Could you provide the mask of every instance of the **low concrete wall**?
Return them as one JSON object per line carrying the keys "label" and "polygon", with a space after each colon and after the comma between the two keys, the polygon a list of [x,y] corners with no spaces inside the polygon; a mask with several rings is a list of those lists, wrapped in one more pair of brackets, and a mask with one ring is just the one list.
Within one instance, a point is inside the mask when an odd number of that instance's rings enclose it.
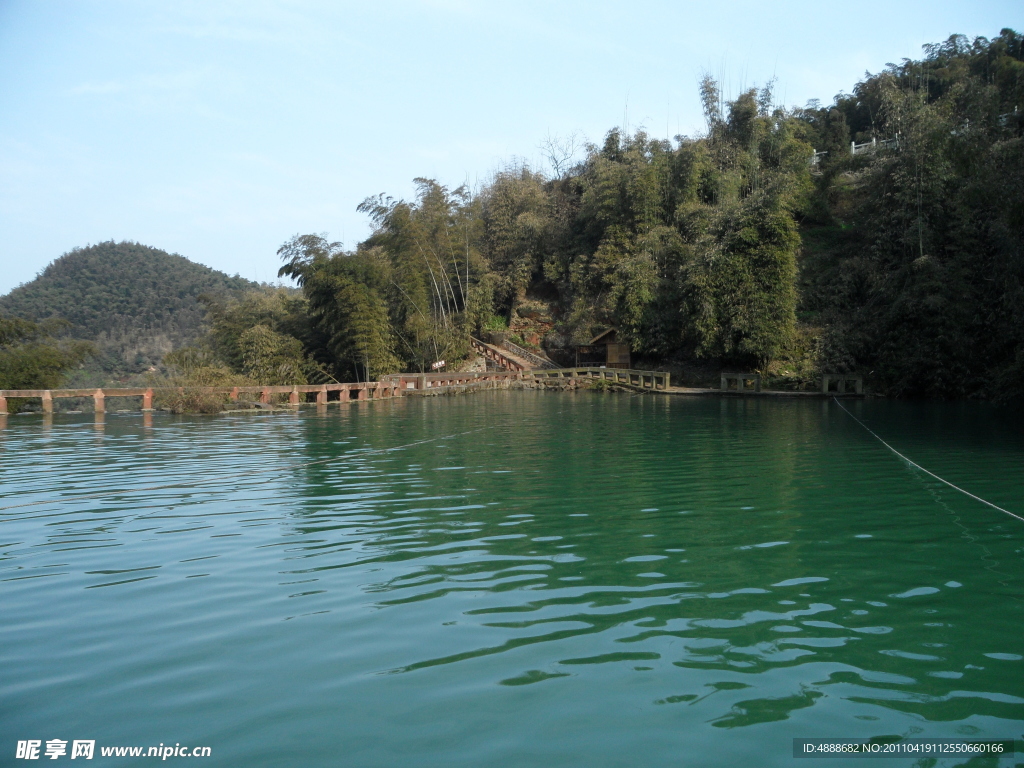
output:
{"label": "low concrete wall", "polygon": [[554,378],[585,379],[601,379],[615,383],[642,389],[658,390],[667,391],[670,386],[670,374],[666,372],[647,371],[628,369],[617,369],[598,367],[575,367],[570,368],[535,370],[524,373],[524,378],[539,380]]}
{"label": "low concrete wall", "polygon": [[[826,395],[833,391],[838,394],[845,394],[851,392],[858,395],[863,394],[863,375],[859,374],[823,374],[821,384],[821,393]],[[835,389],[831,390],[831,384],[835,384]]]}
{"label": "low concrete wall", "polygon": [[[761,392],[761,378],[760,374],[752,373],[722,373],[720,376],[720,390],[723,392],[733,391],[744,392]],[[735,383],[735,390],[731,388],[732,383]],[[749,388],[746,382],[750,382]]]}

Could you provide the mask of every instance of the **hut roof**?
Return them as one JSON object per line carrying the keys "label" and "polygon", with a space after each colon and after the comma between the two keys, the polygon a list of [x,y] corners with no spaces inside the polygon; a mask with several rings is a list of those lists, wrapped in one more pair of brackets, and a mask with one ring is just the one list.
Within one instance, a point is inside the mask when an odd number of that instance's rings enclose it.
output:
{"label": "hut roof", "polygon": [[613,343],[615,343],[617,338],[617,331],[613,327],[604,331],[593,338],[589,342],[590,345]]}

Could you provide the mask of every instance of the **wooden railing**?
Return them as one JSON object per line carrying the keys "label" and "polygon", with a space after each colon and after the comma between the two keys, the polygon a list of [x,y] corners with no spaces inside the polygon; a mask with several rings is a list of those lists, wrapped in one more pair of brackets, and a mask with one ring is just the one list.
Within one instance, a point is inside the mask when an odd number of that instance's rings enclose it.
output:
{"label": "wooden railing", "polygon": [[471,337],[470,342],[472,348],[484,357],[509,371],[519,372],[526,369],[520,363],[510,358],[495,347],[485,343],[475,338]]}

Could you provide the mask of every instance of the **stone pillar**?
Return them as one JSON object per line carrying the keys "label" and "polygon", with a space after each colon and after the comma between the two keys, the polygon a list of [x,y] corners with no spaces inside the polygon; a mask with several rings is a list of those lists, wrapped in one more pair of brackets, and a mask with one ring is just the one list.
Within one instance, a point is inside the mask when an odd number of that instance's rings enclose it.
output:
{"label": "stone pillar", "polygon": [[153,411],[152,399],[153,401],[153,392],[151,388],[147,388],[143,395],[143,400],[142,409],[144,412]]}
{"label": "stone pillar", "polygon": [[355,399],[360,401],[367,400],[367,389],[364,387],[359,387],[355,392]]}
{"label": "stone pillar", "polygon": [[426,377],[424,374],[420,374],[417,378],[416,383],[416,390],[426,390]]}
{"label": "stone pillar", "polygon": [[821,390],[821,394],[828,394],[829,377],[826,373],[822,375]]}
{"label": "stone pillar", "polygon": [[6,397],[0,394],[0,414],[4,415],[8,415],[8,410],[7,401]]}
{"label": "stone pillar", "polygon": [[298,406],[300,401],[299,394],[297,387],[293,387],[292,391],[289,394],[289,404],[293,406]]}
{"label": "stone pillar", "polygon": [[326,385],[322,385],[320,390],[316,394],[316,401],[317,405],[326,405],[328,401],[327,398],[327,394]]}
{"label": "stone pillar", "polygon": [[270,393],[268,388],[264,387],[261,392],[260,398],[260,402],[266,404],[270,404]]}
{"label": "stone pillar", "polygon": [[239,391],[238,386],[234,386],[229,396],[229,400],[237,402],[238,401]]}
{"label": "stone pillar", "polygon": [[720,391],[728,391],[728,379],[723,373],[720,378]]}
{"label": "stone pillar", "polygon": [[94,403],[94,411],[97,413],[105,413],[105,397],[102,389],[97,389],[93,395]]}
{"label": "stone pillar", "polygon": [[53,404],[51,390],[44,390],[42,397],[42,410],[44,414],[53,414]]}

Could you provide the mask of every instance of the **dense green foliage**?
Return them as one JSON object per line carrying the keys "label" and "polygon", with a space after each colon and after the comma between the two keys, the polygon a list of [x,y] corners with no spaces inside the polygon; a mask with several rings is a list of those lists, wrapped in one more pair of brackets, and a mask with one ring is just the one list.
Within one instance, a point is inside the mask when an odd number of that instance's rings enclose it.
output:
{"label": "dense green foliage", "polygon": [[280,273],[297,279],[308,299],[312,320],[326,335],[330,351],[351,370],[363,369],[372,376],[402,367],[423,371],[432,361],[457,359],[467,353],[467,334],[493,324],[495,315],[512,318],[532,290],[556,297],[558,325],[545,341],[551,349],[583,341],[604,327],[617,326],[636,350],[652,357],[681,351],[757,363],[769,360],[787,345],[795,324],[797,235],[794,212],[811,186],[808,159],[812,149],[796,136],[781,110],[769,110],[770,92],[751,90],[730,105],[726,116],[709,107],[710,136],[673,145],[640,133],[626,138],[615,130],[574,169],[554,181],[523,167],[500,172],[476,197],[421,178],[416,202],[371,197],[362,204],[377,230],[352,254],[316,235],[297,236],[280,250],[286,262]]}
{"label": "dense green foliage", "polygon": [[561,157],[553,179],[523,167],[499,172],[476,196],[423,179],[415,202],[373,198],[362,204],[377,230],[352,253],[315,235],[296,237],[282,248],[284,274],[298,279],[339,373],[363,370],[371,376],[400,367],[421,370],[432,361],[463,355],[467,333],[516,320],[519,309],[542,298],[555,320],[543,342],[552,356],[604,328],[616,326],[635,352],[650,361],[709,359],[788,375],[790,385],[810,385],[819,372],[857,370],[868,373],[877,388],[896,395],[1003,396],[1021,391],[1024,380],[1024,137],[1024,66],[1021,35],[1006,29],[994,40],[957,37],[926,48],[924,60],[890,65],[829,105],[787,110],[774,106],[770,86],[725,101],[710,77],[700,84],[708,132],[670,142],[614,130],[571,169]]}
{"label": "dense green foliage", "polygon": [[55,316],[70,322],[69,332],[76,338],[93,341],[98,349],[97,364],[110,374],[138,372],[158,363],[165,353],[194,339],[203,329],[205,312],[199,300],[201,294],[230,295],[254,288],[256,284],[238,277],[233,277],[160,250],[129,242],[105,242],[94,246],[73,250],[54,261],[35,279],[0,298],[0,314],[38,322]]}
{"label": "dense green foliage", "polygon": [[708,130],[701,136],[665,140],[613,130],[574,164],[552,142],[552,176],[517,166],[498,172],[476,193],[420,178],[415,200],[369,197],[359,207],[373,221],[374,233],[350,252],[320,234],[297,235],[281,247],[282,275],[296,280],[302,293],[281,289],[238,293],[248,284],[141,245],[108,243],[64,255],[33,282],[0,299],[0,310],[29,319],[66,316],[80,338],[97,338],[107,360],[142,365],[173,346],[194,342],[185,355],[210,363],[199,368],[266,384],[368,379],[399,370],[427,371],[436,361],[456,362],[468,355],[470,334],[506,327],[512,333],[531,317],[547,354],[568,362],[573,346],[612,326],[646,364],[750,366],[785,386],[812,386],[820,372],[865,372],[877,390],[901,396],[1006,398],[1024,393],[1024,37],[1008,29],[993,39],[954,37],[925,49],[924,59],[888,65],[827,105],[784,110],[774,104],[771,85],[726,100],[711,77],[699,85]]}
{"label": "dense green foliage", "polygon": [[416,205],[383,197],[367,199],[359,208],[371,216],[377,231],[352,254],[316,235],[299,236],[284,245],[279,252],[286,263],[280,273],[296,279],[308,299],[311,318],[326,339],[328,349],[338,361],[339,373],[372,378],[404,367],[422,371],[433,361],[463,357],[468,349],[468,334],[491,309],[486,264],[479,254],[480,231],[479,205],[461,188],[452,192],[434,182],[419,179],[420,193]]}
{"label": "dense green foliage", "polygon": [[[318,383],[332,379],[323,363],[306,353],[305,349],[318,349],[324,354],[325,341],[311,322],[306,300],[293,289],[277,288],[263,288],[226,301],[206,295],[200,298],[208,308],[209,330],[193,347],[186,348],[189,354],[216,361],[234,374],[245,376],[252,383],[272,385]],[[165,362],[184,359],[180,350],[175,353],[178,357],[166,356]]]}
{"label": "dense green foliage", "polygon": [[67,323],[53,320],[36,323],[24,320],[0,318],[0,389],[49,389],[58,387],[68,371],[77,367],[92,355],[95,349],[87,342],[57,338],[56,334],[67,329]]}
{"label": "dense green foliage", "polygon": [[[803,115],[818,146],[827,148],[816,190],[820,205],[806,223],[808,254],[803,303],[828,329],[821,365],[868,368],[890,394],[952,397],[1024,394],[1024,76],[1024,37],[1006,29],[992,41],[954,36],[941,45],[928,46],[923,61],[905,61],[859,83],[851,95],[839,97],[831,109],[810,110]],[[875,151],[852,156],[847,140],[886,142]]]}

